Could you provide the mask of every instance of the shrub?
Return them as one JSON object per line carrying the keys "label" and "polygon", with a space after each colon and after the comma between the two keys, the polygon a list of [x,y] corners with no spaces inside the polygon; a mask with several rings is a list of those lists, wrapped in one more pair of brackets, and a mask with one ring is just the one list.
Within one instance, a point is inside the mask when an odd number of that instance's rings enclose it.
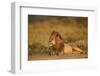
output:
{"label": "shrub", "polygon": [[88,45],[87,40],[79,40],[75,42],[76,46],[83,50],[87,50],[88,48],[88,47],[87,43]]}
{"label": "shrub", "polygon": [[44,46],[39,43],[34,43],[31,45],[29,45],[28,49],[29,55],[34,54],[47,54],[48,52],[48,48]]}

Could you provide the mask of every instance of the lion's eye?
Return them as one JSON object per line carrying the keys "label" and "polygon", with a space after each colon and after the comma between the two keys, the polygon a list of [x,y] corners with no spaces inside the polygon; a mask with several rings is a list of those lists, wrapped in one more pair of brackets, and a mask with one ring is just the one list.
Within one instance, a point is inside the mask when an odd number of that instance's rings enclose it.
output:
{"label": "lion's eye", "polygon": [[50,40],[49,42],[51,42]]}

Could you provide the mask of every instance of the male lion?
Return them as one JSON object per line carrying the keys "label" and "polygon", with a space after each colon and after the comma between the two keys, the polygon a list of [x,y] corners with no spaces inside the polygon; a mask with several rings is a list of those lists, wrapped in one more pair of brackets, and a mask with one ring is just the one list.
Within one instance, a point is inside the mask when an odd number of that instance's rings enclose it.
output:
{"label": "male lion", "polygon": [[84,53],[82,52],[84,51],[79,48],[75,46],[72,46],[67,43],[68,44],[64,43],[64,41],[62,37],[58,32],[54,31],[51,33],[51,35],[49,39],[49,55],[53,55],[66,54],[80,53]]}
{"label": "male lion", "polygon": [[59,55],[60,53],[64,53],[64,43],[63,39],[59,33],[55,31],[54,30],[51,34],[50,38],[49,39],[49,51],[50,49],[49,54],[52,55],[54,54]]}

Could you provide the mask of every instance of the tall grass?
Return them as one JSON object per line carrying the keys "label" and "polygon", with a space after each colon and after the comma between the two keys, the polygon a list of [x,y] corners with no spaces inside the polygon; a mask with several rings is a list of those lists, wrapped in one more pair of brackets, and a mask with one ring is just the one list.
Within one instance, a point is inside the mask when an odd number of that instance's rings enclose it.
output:
{"label": "tall grass", "polygon": [[[88,26],[87,22],[87,18],[84,19],[84,17],[80,17],[75,19],[75,17],[70,17],[64,18],[66,17],[62,18],[64,17],[61,18],[57,17],[59,18],[55,17],[48,17],[48,18],[42,21],[37,20],[35,23],[34,21],[28,24],[28,36],[29,52],[31,49],[31,52],[36,53],[41,52],[42,54],[42,52],[46,53],[48,45],[48,41],[52,31],[54,30],[60,33],[66,43],[73,43],[80,48],[84,50],[87,50],[87,40],[88,30],[87,26]],[[84,21],[79,21],[82,20]]]}

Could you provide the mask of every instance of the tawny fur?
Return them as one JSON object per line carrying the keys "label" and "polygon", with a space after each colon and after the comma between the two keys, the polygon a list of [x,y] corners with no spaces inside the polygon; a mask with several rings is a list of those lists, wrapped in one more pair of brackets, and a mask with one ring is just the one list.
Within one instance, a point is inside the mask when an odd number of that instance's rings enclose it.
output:
{"label": "tawny fur", "polygon": [[49,44],[50,51],[50,55],[54,53],[57,55],[61,54],[59,53],[65,54],[78,53],[82,53],[83,51],[79,48],[75,46],[72,46],[66,43],[64,43],[64,41],[60,34],[58,32],[54,31],[51,33],[50,39],[49,37],[49,42],[50,46]]}
{"label": "tawny fur", "polygon": [[79,48],[75,46],[71,46],[71,45],[65,43],[64,46],[64,54],[69,54],[80,53],[84,53],[82,52],[84,51]]}

